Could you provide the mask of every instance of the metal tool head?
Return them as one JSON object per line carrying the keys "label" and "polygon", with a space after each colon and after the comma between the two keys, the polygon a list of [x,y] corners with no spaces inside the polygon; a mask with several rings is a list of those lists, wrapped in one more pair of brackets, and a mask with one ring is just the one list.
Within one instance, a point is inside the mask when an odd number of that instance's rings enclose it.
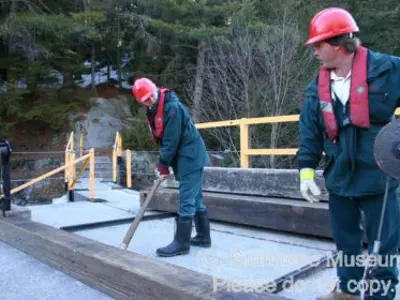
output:
{"label": "metal tool head", "polygon": [[400,119],[395,119],[381,129],[381,130],[376,137],[373,150],[375,159],[380,169],[388,175],[396,179],[400,179]]}

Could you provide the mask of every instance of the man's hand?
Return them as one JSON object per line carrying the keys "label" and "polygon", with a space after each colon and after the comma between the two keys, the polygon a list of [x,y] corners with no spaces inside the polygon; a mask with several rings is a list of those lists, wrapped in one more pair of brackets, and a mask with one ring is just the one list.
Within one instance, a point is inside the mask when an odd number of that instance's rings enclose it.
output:
{"label": "man's hand", "polygon": [[163,180],[166,179],[167,176],[170,175],[170,172],[168,168],[161,164],[157,164],[156,174],[157,178],[162,178]]}
{"label": "man's hand", "polygon": [[314,179],[315,177],[315,170],[310,168],[304,168],[300,170],[300,190],[303,197],[304,198],[311,203],[315,203],[320,201],[321,191],[317,184],[316,184]]}

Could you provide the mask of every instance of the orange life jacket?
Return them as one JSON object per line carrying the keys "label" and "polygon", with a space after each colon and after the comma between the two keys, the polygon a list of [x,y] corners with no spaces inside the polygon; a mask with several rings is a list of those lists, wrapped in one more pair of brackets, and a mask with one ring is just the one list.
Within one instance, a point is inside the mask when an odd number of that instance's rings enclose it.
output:
{"label": "orange life jacket", "polygon": [[[368,128],[370,124],[369,113],[369,103],[367,77],[367,60],[368,50],[364,47],[358,47],[353,60],[351,77],[350,100],[350,122],[354,125],[363,128]],[[336,141],[338,130],[338,126],[336,120],[335,113],[333,108],[330,84],[330,71],[325,68],[320,68],[318,80],[318,91],[322,113],[328,137],[334,141]]]}
{"label": "orange life jacket", "polygon": [[164,88],[160,88],[160,98],[157,109],[154,119],[154,128],[151,124],[152,119],[151,121],[148,117],[147,119],[150,130],[155,141],[158,143],[161,141],[163,135],[164,129],[164,110],[165,96],[169,89]]}

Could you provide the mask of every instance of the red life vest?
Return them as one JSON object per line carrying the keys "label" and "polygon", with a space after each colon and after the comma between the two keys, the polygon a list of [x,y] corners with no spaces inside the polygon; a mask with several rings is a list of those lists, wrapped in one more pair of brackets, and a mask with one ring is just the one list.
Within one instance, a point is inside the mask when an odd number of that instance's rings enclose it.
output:
{"label": "red life vest", "polygon": [[[363,128],[368,128],[370,124],[369,113],[369,103],[367,77],[367,60],[368,50],[364,47],[358,47],[353,59],[351,78],[350,99],[350,122],[354,125]],[[332,99],[330,85],[330,71],[324,68],[320,68],[318,80],[318,91],[322,113],[328,137],[334,141],[336,141],[338,132],[338,128],[332,104]]]}
{"label": "red life vest", "polygon": [[160,88],[160,97],[156,113],[154,119],[154,126],[155,127],[151,126],[151,121],[149,118],[147,119],[150,130],[155,141],[158,143],[161,141],[163,135],[164,127],[164,108],[165,96],[169,89],[164,88]]}

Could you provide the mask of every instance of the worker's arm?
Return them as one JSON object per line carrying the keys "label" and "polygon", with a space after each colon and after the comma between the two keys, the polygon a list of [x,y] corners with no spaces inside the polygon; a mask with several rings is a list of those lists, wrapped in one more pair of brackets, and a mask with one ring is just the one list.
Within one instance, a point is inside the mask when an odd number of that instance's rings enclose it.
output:
{"label": "worker's arm", "polygon": [[319,123],[319,115],[320,113],[318,100],[312,92],[310,88],[306,94],[306,101],[300,116],[299,127],[300,143],[298,153],[298,163],[300,171],[300,190],[303,198],[312,203],[320,201],[321,191],[315,181],[315,171],[321,158],[323,149],[323,132]]}
{"label": "worker's arm", "polygon": [[297,155],[299,169],[307,168],[316,169],[321,158],[323,150],[323,133],[319,119],[319,113],[320,115],[318,99],[309,92],[306,92],[306,100],[302,111],[300,115],[299,126],[299,149]]}
{"label": "worker's arm", "polygon": [[[393,72],[393,74],[397,74],[397,82],[400,82],[400,57],[398,56],[392,56],[392,60],[395,66],[395,72]],[[398,87],[396,91],[397,99],[396,104],[396,108],[399,107],[400,107],[400,90]],[[400,84],[397,84],[397,88],[399,85]]]}
{"label": "worker's arm", "polygon": [[164,113],[164,131],[162,140],[161,144],[160,155],[158,162],[158,169],[162,175],[164,170],[164,174],[169,174],[168,168],[176,155],[180,142],[181,138],[181,134],[183,129],[182,124],[183,113],[181,108],[179,107],[179,103],[175,102],[170,104],[169,104],[167,109]]}

